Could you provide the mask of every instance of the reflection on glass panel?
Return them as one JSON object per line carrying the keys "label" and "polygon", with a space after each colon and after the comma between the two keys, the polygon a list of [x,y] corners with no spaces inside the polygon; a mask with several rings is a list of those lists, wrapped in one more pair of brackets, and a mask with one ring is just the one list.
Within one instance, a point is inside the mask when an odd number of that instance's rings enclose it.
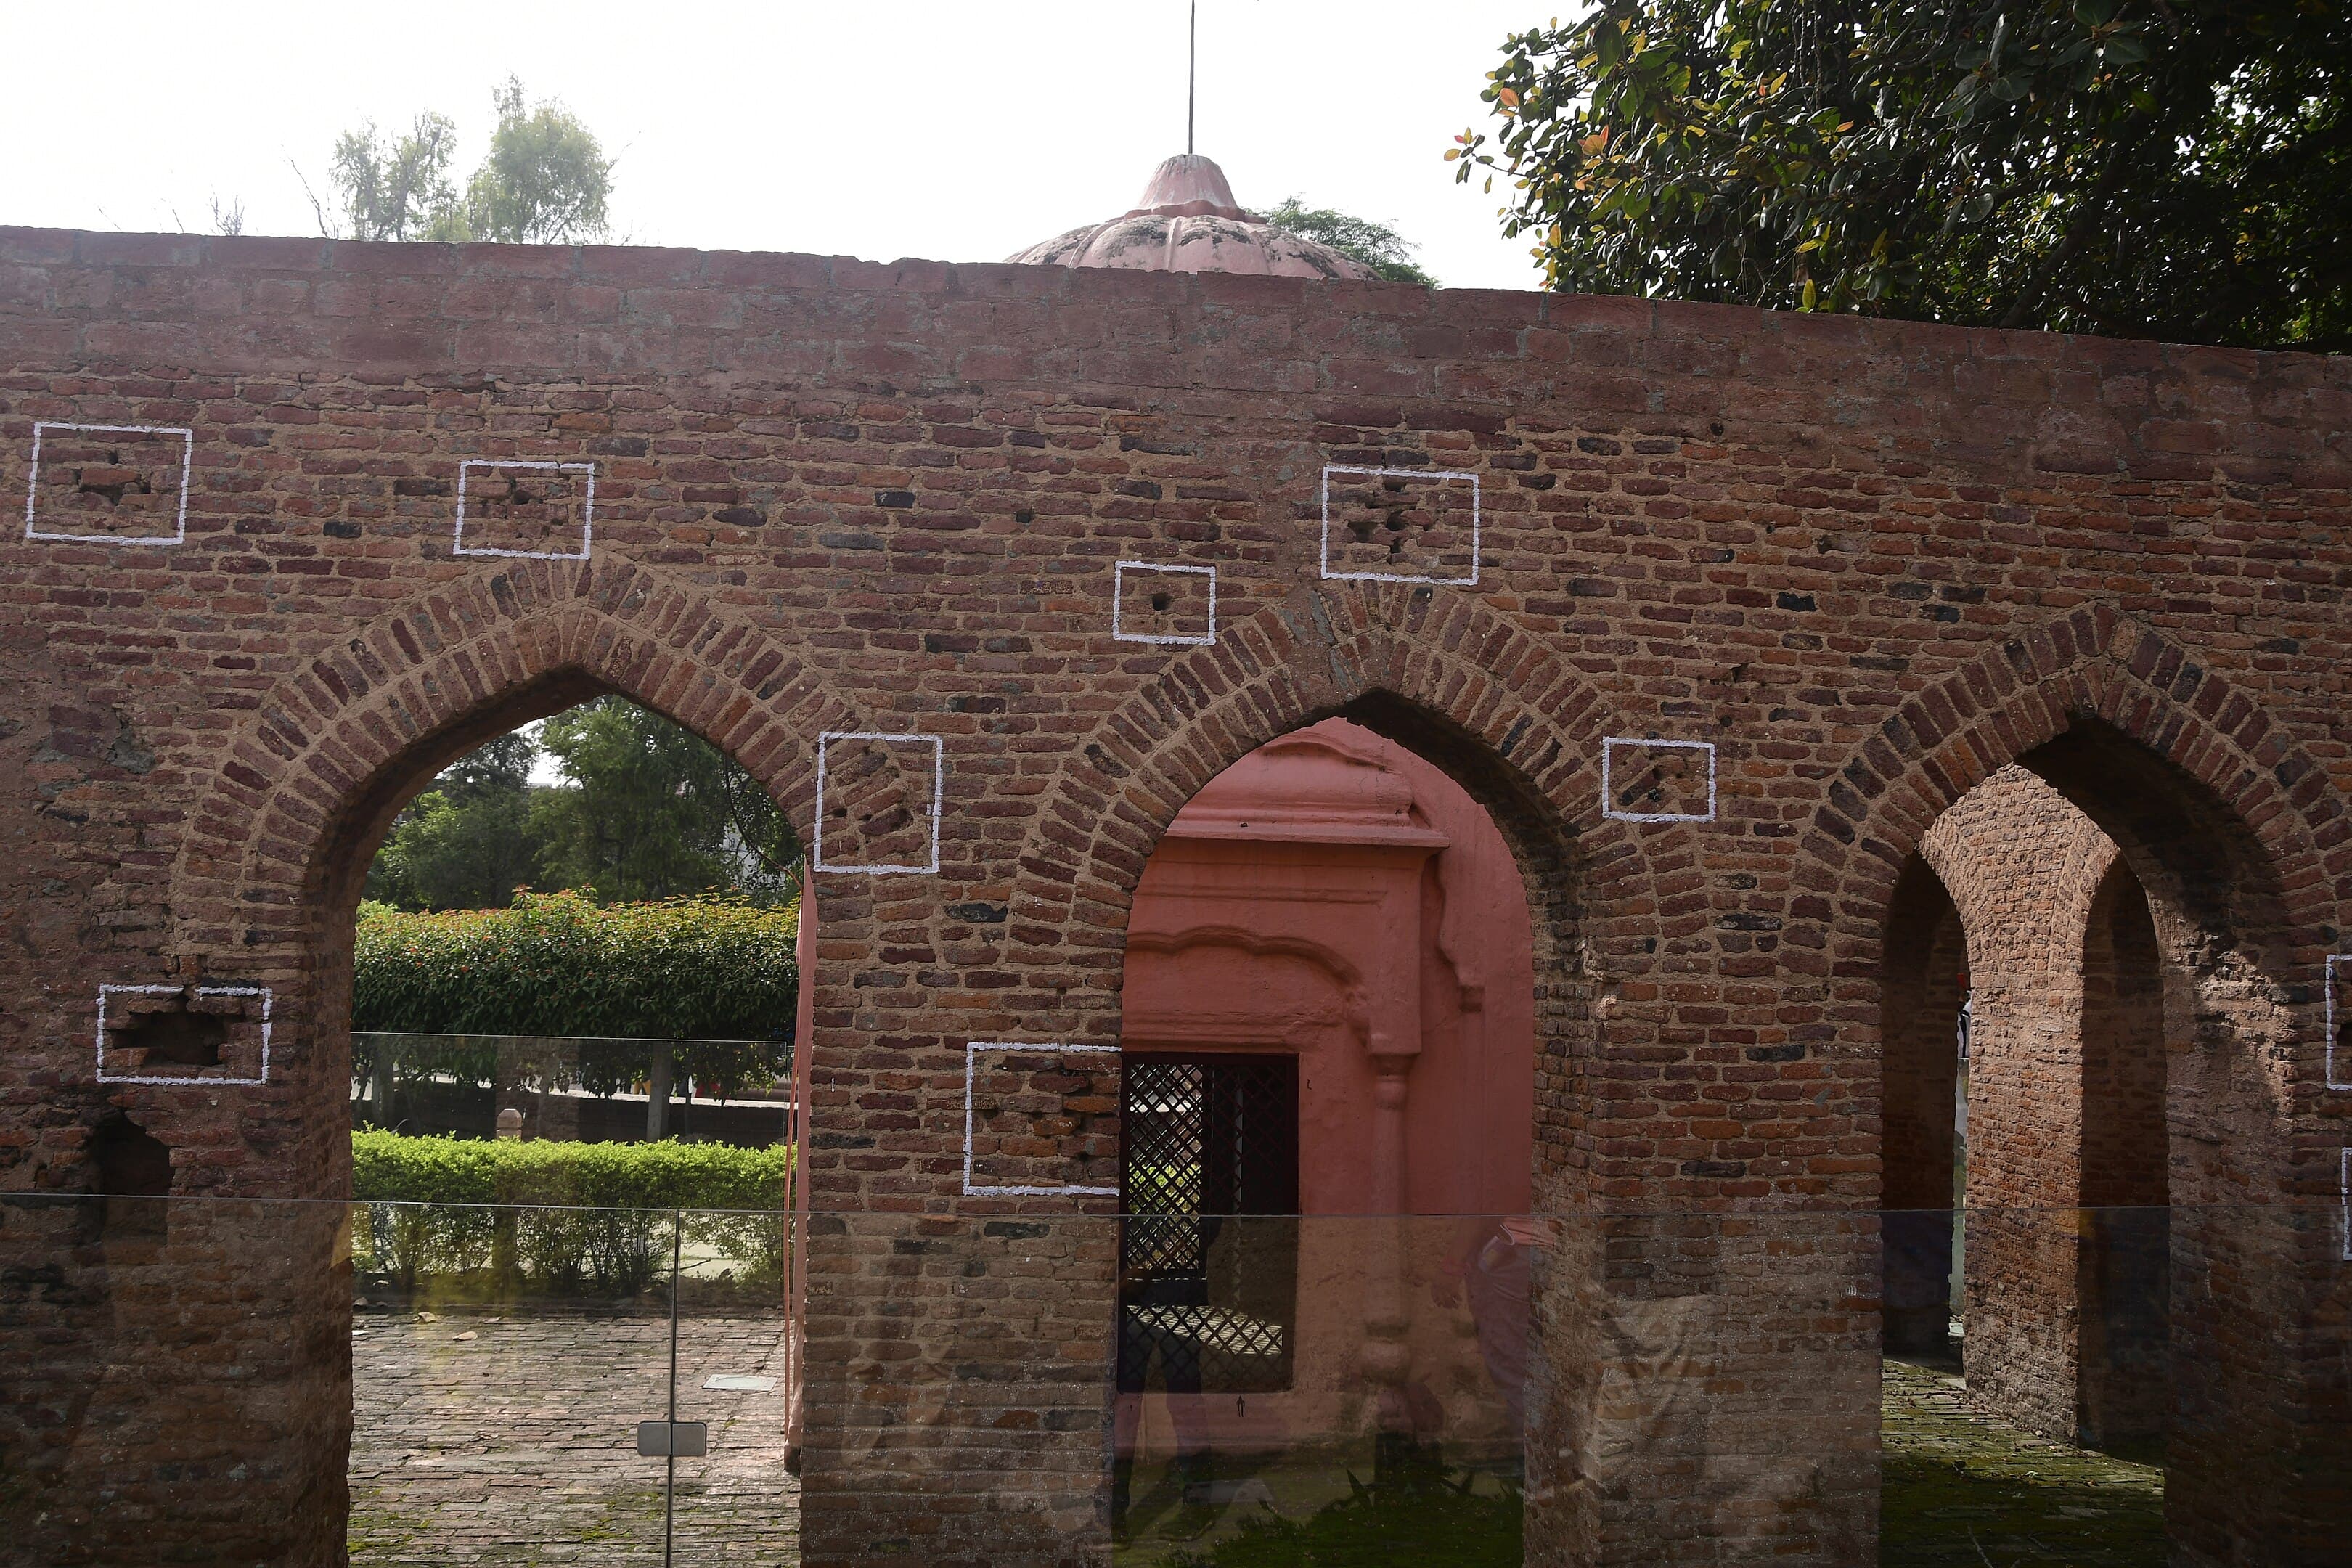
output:
{"label": "reflection on glass panel", "polygon": [[[987,1531],[999,1562],[1109,1561],[1145,1568],[1573,1560],[1605,1531],[1664,1562],[1696,1562],[1741,1532],[1905,1568],[2050,1563],[2133,1568],[2265,1540],[2246,1495],[2343,1452],[2343,1414],[2263,1371],[2279,1339],[2234,1333],[2284,1281],[2342,1289],[2343,1208],[1969,1209],[1969,1259],[1941,1334],[1887,1342],[1881,1281],[1941,1258],[1952,1211],[1375,1216],[1224,1214],[1269,1175],[1248,1152],[1252,1089],[1178,1071],[1129,1121],[1174,1125],[1129,1152],[1180,1176],[1147,1215],[793,1213],[782,1199],[736,1209],[415,1202],[273,1203],[170,1195],[130,1132],[108,1134],[120,1194],[12,1195],[0,1204],[0,1280],[14,1410],[37,1412],[44,1442],[9,1447],[8,1484],[51,1501],[12,1521],[29,1561],[137,1561],[131,1524],[76,1501],[170,1468],[279,1465],[292,1500],[261,1517],[191,1510],[169,1521],[173,1545],[193,1560],[326,1561],[344,1516],[299,1499],[331,1497],[341,1402],[350,1399],[347,1550],[358,1564],[770,1563],[797,1560],[804,1522],[826,1556],[964,1529]],[[105,1356],[68,1377],[23,1352],[33,1314],[63,1311]],[[1281,1325],[1283,1377],[1232,1330],[1242,1320]]]}
{"label": "reflection on glass panel", "polygon": [[604,1563],[662,1563],[668,1482],[663,1460],[639,1455],[636,1425],[667,1415],[672,1339],[671,1265],[678,1218],[670,1212],[375,1202],[352,1205],[352,1418],[350,1548],[353,1564],[392,1565],[559,1561],[545,1552],[593,1542]]}

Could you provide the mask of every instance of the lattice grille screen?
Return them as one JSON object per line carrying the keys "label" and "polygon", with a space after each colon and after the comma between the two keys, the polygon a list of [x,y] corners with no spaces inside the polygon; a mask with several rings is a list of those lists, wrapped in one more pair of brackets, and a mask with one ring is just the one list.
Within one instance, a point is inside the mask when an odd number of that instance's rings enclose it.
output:
{"label": "lattice grille screen", "polygon": [[1297,1167],[1297,1059],[1290,1057],[1221,1053],[1185,1057],[1130,1055],[1123,1064],[1123,1223],[1121,1247],[1119,1385],[1127,1391],[1246,1393],[1289,1387],[1296,1316]]}

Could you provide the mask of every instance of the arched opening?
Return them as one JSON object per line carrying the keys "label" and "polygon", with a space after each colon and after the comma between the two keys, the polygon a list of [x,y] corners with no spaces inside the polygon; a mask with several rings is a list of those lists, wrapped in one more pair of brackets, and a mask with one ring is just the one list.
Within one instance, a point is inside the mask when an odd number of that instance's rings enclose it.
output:
{"label": "arched opening", "polygon": [[[353,1563],[395,1560],[405,1539],[457,1555],[593,1538],[656,1552],[720,1536],[786,1553],[798,1548],[799,1230],[791,1222],[803,1135],[792,963],[810,950],[798,930],[798,841],[763,783],[708,741],[600,681],[570,672],[516,692],[413,747],[369,783],[317,861],[304,912],[319,987],[320,1070],[333,1082],[333,1042],[346,1041],[352,1160],[352,1271],[341,1294],[356,1307],[351,1365],[350,1549]],[[691,1448],[673,1467],[612,1441],[646,1421],[701,1424],[722,1436],[707,1475]],[[439,1452],[471,1479],[453,1492],[446,1469],[408,1462],[417,1451]],[[518,1505],[483,1518],[479,1489]],[[354,963],[354,934],[371,945],[369,965]]]}
{"label": "arched opening", "polygon": [[1512,844],[1473,793],[1402,741],[1339,717],[1267,742],[1215,777],[1178,813],[1143,870],[1129,917],[1122,1004],[1121,1229],[1112,1494],[1114,1527],[1127,1542],[1213,1536],[1236,1501],[1262,1501],[1301,1520],[1349,1495],[1349,1472],[1397,1487],[1441,1476],[1517,1548],[1522,1420],[1534,1347],[1533,1281],[1544,1237],[1535,1223],[1538,921]]}
{"label": "arched opening", "polygon": [[1965,1115],[1963,1009],[1968,998],[1966,939],[1961,919],[1946,889],[1923,859],[1914,857],[1898,881],[1886,926],[1880,1001],[1884,1068],[1883,1154],[1885,1346],[1889,1352],[1942,1360],[1954,1355],[1956,1221],[1966,1182],[1960,1135]]}
{"label": "arched opening", "polygon": [[[1885,929],[1880,994],[1885,1070],[1885,1332],[1892,1401],[1927,1387],[1899,1363],[1932,1351],[1937,1249],[1951,1234],[1927,1203],[1957,1124],[1964,1135],[1964,1282],[1948,1308],[1965,1323],[1958,1357],[1945,1363],[1947,1440],[1969,1422],[1993,1449],[2047,1439],[2083,1450],[2127,1511],[2137,1495],[2146,1528],[2198,1551],[2276,1535],[2252,1498],[2274,1489],[2279,1432],[2264,1434],[2260,1385],[2282,1386],[2288,1372],[2245,1324],[2293,1322],[2295,1243],[2261,1210],[2292,1190],[2287,1082],[2273,1044],[2292,1030],[2294,935],[2277,876],[2252,835],[2209,790],[2109,725],[2084,721],[1989,777],[1938,817],[1896,884]],[[1888,1525],[1919,1514],[1911,1459],[1889,1438]],[[1966,1003],[1965,1105],[1937,1120],[1932,1107],[1953,1083],[1952,1025]]]}
{"label": "arched opening", "polygon": [[2080,1430],[2085,1446],[2118,1450],[2160,1445],[2166,1429],[2169,1371],[2168,1167],[2163,984],[2158,940],[2144,891],[2120,856],[2104,876],[2092,904],[2083,944],[2081,1203],[2085,1215],[2078,1297],[2081,1342],[2078,1394]]}

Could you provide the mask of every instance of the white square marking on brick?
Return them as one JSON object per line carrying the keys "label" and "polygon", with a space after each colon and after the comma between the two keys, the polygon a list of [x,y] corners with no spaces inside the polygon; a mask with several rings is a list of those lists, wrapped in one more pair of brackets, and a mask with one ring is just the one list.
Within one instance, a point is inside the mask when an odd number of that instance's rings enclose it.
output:
{"label": "white square marking on brick", "polygon": [[[1604,738],[1601,789],[1605,818],[1635,822],[1710,821],[1715,818],[1717,807],[1716,749],[1713,742],[1649,738],[1612,736]],[[1643,813],[1618,811],[1613,805],[1612,754],[1618,746],[1636,746],[1666,749],[1704,751],[1707,768],[1706,805],[1704,813]]]}
{"label": "white square marking on brick", "polygon": [[[192,467],[193,430],[180,427],[36,422],[26,512],[26,539],[32,540],[153,546],[167,546],[183,542],[185,535],[185,512]],[[129,536],[71,533],[38,530],[36,523],[42,433],[52,430],[103,434],[176,436],[183,439],[181,479],[174,531],[171,535]]]}
{"label": "white square marking on brick", "polygon": [[[453,554],[512,558],[584,561],[589,558],[592,542],[595,477],[594,463],[512,459],[462,459],[460,465],[456,523],[453,534]],[[580,547],[576,552],[530,551],[466,545],[465,537],[469,472],[474,469],[528,469],[583,474]]]}
{"label": "white square marking on brick", "polygon": [[[919,734],[849,731],[824,731],[818,736],[815,818],[812,847],[812,864],[817,871],[877,875],[900,874],[936,874],[939,868],[940,831],[944,784],[943,742],[941,737]],[[929,744],[933,754],[933,784],[929,860],[923,864],[842,865],[827,863],[824,858],[824,806],[828,746],[835,741],[861,741]]]}
{"label": "white square marking on brick", "polygon": [[2343,1261],[2352,1262],[2352,1146],[2340,1151],[2339,1188],[2340,1205],[2341,1247]]}
{"label": "white square marking on brick", "polygon": [[1118,1187],[1084,1184],[1040,1185],[974,1185],[973,1115],[977,1055],[986,1050],[1063,1054],[1118,1054],[1119,1047],[976,1041],[967,1043],[965,1095],[963,1194],[978,1196],[1008,1196],[1118,1195]]}
{"label": "white square marking on brick", "polygon": [[163,984],[100,984],[96,1037],[97,1053],[97,1076],[100,1082],[177,1086],[262,1085],[268,1081],[274,995],[269,988],[256,986],[195,986],[194,996],[257,996],[261,998],[259,1071],[257,1077],[243,1078],[121,1074],[111,1074],[106,1069],[107,1002],[109,995],[121,994],[178,994],[188,989],[181,985]]}
{"label": "white square marking on brick", "polygon": [[[1156,645],[1210,646],[1215,641],[1216,571],[1213,565],[1161,564],[1123,560],[1115,564],[1113,639]],[[1125,574],[1131,569],[1139,574],[1202,575],[1207,576],[1208,599],[1207,631],[1202,636],[1141,634],[1124,630],[1122,622]]]}
{"label": "white square marking on brick", "polygon": [[2352,1054],[2338,1051],[2339,1014],[2337,993],[2339,984],[2352,984],[2352,953],[2327,956],[2325,962],[2324,990],[2325,1068],[2326,1088],[2332,1090],[2352,1089]]}
{"label": "white square marking on brick", "polygon": [[[1346,465],[1325,465],[1320,484],[1321,524],[1318,536],[1320,574],[1326,580],[1359,580],[1473,586],[1478,582],[1481,528],[1479,479],[1470,472],[1430,469],[1401,469]],[[1470,547],[1470,571],[1466,577],[1371,572],[1333,572],[1330,563],[1329,523],[1330,478],[1334,473],[1437,481],[1467,481],[1471,489],[1472,527]]]}

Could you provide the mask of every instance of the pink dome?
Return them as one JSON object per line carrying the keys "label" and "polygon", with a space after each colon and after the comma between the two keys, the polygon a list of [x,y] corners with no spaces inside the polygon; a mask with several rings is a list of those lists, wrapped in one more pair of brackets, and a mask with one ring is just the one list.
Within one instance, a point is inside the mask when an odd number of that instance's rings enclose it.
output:
{"label": "pink dome", "polygon": [[1016,263],[1309,278],[1370,279],[1377,276],[1369,267],[1327,246],[1279,232],[1238,206],[1222,170],[1208,157],[1187,153],[1167,159],[1153,174],[1137,207],[1117,218],[1072,230],[1023,250],[1007,259]]}

